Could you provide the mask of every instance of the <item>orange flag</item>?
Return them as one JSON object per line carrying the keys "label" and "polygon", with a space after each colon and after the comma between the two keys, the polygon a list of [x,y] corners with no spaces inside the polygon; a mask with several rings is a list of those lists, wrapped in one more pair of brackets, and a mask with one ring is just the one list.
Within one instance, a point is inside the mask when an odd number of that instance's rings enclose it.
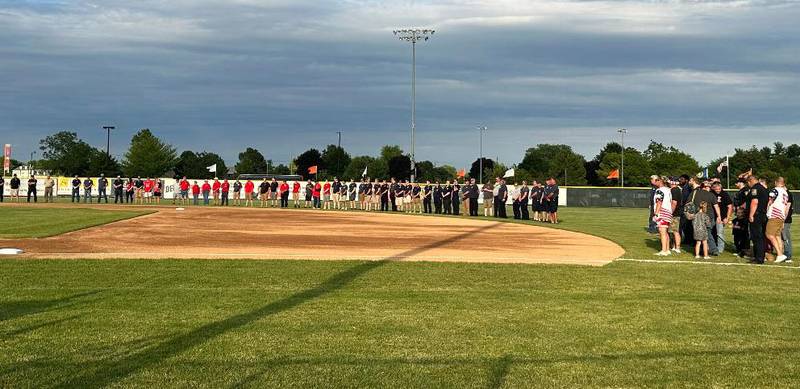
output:
{"label": "orange flag", "polygon": [[311,174],[317,174],[318,168],[319,167],[315,165],[308,168],[308,173]]}
{"label": "orange flag", "polygon": [[457,176],[458,178],[462,178],[465,177],[465,169],[462,169],[457,172]]}
{"label": "orange flag", "polygon": [[619,170],[617,169],[615,169],[611,171],[608,176],[607,179],[619,179]]}

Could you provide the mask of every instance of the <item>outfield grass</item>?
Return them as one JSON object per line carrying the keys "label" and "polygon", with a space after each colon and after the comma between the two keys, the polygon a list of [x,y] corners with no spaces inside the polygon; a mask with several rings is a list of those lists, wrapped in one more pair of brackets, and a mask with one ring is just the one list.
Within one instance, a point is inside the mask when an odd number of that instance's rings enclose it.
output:
{"label": "outfield grass", "polygon": [[797,362],[800,358],[800,297],[796,292],[799,273],[793,269],[770,267],[737,267],[619,262],[600,268],[567,266],[373,262],[186,260],[120,260],[86,261],[3,260],[0,268],[0,387],[142,386],[155,387],[482,387],[689,386],[792,387],[800,380]]}
{"label": "outfield grass", "polygon": [[150,212],[135,209],[120,211],[90,209],[78,208],[0,207],[0,238],[8,239],[19,238],[38,238],[56,235],[85,228],[109,223],[142,215]]}

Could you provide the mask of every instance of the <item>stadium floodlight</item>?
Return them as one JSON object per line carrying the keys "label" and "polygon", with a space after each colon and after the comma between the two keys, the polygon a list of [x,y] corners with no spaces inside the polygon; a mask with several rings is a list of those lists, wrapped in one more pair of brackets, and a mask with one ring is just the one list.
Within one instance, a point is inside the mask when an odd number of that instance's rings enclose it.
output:
{"label": "stadium floodlight", "polygon": [[621,134],[621,145],[622,149],[621,156],[620,182],[621,187],[624,188],[624,164],[625,142],[625,136],[628,132],[628,130],[624,128],[620,129],[616,131]]}
{"label": "stadium floodlight", "polygon": [[483,171],[483,153],[482,149],[483,143],[483,133],[489,128],[485,126],[479,126],[478,128],[480,135],[480,140],[479,171],[479,185],[483,183],[482,177]]}
{"label": "stadium floodlight", "polygon": [[393,34],[402,41],[411,43],[412,47],[412,80],[411,84],[412,94],[411,132],[411,181],[415,182],[416,177],[415,154],[415,133],[416,89],[416,43],[429,40],[434,34],[435,30],[431,29],[411,28],[402,29],[394,30]]}
{"label": "stadium floodlight", "polygon": [[115,129],[115,126],[103,126],[102,128],[107,131],[107,156],[111,157],[110,156],[110,132]]}

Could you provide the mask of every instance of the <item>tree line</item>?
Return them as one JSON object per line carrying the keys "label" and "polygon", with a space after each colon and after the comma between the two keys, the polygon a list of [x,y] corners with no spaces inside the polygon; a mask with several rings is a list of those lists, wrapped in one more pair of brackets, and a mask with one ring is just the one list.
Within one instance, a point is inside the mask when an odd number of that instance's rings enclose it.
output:
{"label": "tree line", "polygon": [[[218,176],[224,176],[230,171],[223,158],[213,152],[187,150],[178,154],[176,148],[157,137],[148,129],[142,129],[132,137],[129,147],[121,161],[82,140],[73,131],[61,131],[40,140],[42,159],[36,162],[36,167],[61,175],[98,176],[99,174],[149,177],[172,175],[177,177],[212,178],[216,175],[206,168],[216,164]],[[411,177],[410,157],[398,145],[384,145],[376,156],[364,155],[353,156],[343,148],[335,145],[329,145],[321,150],[312,148],[301,153],[287,165],[275,164],[258,150],[250,147],[238,154],[238,160],[231,170],[235,174],[292,174],[319,179],[350,178],[359,179],[366,169],[367,176],[376,179],[396,178],[404,181]],[[509,168],[515,168],[515,181],[543,180],[552,176],[565,185],[619,186],[618,178],[608,178],[613,171],[621,168],[623,150],[619,143],[609,141],[591,161],[576,152],[567,144],[540,144],[527,149],[520,163],[509,165],[487,158],[483,158],[483,173],[484,181],[500,176]],[[625,162],[624,175],[626,186],[647,186],[651,174],[666,175],[697,174],[708,168],[708,177],[719,177],[725,182],[728,171],[716,169],[726,160],[725,155],[715,159],[707,166],[702,166],[690,155],[674,147],[653,141],[643,151],[629,146],[624,149]],[[750,169],[769,180],[782,175],[790,188],[800,188],[800,145],[785,146],[779,142],[770,147],[738,149],[728,158],[732,179]],[[437,165],[430,161],[424,160],[416,163],[418,181],[442,181],[455,179],[460,173],[453,165]],[[476,159],[464,173],[466,177],[479,178],[481,160]],[[317,166],[317,175],[308,175],[311,166]]]}

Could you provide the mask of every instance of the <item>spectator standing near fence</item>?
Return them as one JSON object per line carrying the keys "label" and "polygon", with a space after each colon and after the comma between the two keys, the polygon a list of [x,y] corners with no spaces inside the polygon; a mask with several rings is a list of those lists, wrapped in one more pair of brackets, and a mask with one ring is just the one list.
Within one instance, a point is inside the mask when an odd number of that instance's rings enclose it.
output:
{"label": "spectator standing near fence", "polygon": [[78,177],[77,175],[76,175],[71,182],[71,202],[75,203],[77,202],[79,203],[81,199],[80,198],[80,193],[81,181]]}
{"label": "spectator standing near fence", "polygon": [[769,193],[768,207],[767,216],[768,218],[766,230],[766,235],[775,251],[775,262],[779,263],[784,261],[788,258],[784,254],[783,234],[784,222],[788,213],[790,205],[788,195],[783,177],[778,177],[775,182],[775,186]]}
{"label": "spectator standing near fence", "polygon": [[673,205],[671,189],[667,186],[665,178],[659,177],[652,181],[657,188],[651,201],[654,205],[653,215],[653,221],[656,225],[659,234],[661,245],[661,250],[654,255],[661,256],[667,256],[671,255],[670,244],[669,229],[672,224],[673,218]]}
{"label": "spectator standing near fence", "polygon": [[220,206],[228,206],[229,204],[230,184],[228,180],[224,179],[220,186],[221,197],[220,200]]}
{"label": "spectator standing near fence", "polygon": [[241,191],[243,186],[238,177],[232,185],[233,189],[233,203],[236,207],[237,206],[241,205]]}
{"label": "spectator standing near fence", "polygon": [[27,194],[27,201],[29,204],[32,196],[34,200],[34,203],[38,202],[36,186],[37,186],[37,180],[35,176],[31,175],[27,182],[27,189],[28,187]]}
{"label": "spectator standing near fence", "polygon": [[711,187],[711,191],[717,198],[718,207],[720,211],[720,214],[715,225],[717,251],[721,253],[725,251],[726,242],[725,239],[725,226],[730,223],[730,217],[734,215],[733,208],[733,202],[729,194],[722,189],[722,184],[718,182],[714,182]]}
{"label": "spectator standing near fence", "polygon": [[54,202],[54,192],[56,183],[54,179],[49,175],[45,179],[44,183],[45,193],[45,202],[50,203]]}
{"label": "spectator standing near fence", "polygon": [[191,188],[193,199],[193,205],[199,205],[199,197],[201,192],[201,188],[197,181],[193,181]]}
{"label": "spectator standing near fence", "polygon": [[204,205],[209,205],[209,199],[212,187],[208,180],[204,180],[204,182],[201,187],[201,190],[203,198]]}
{"label": "spectator standing near fence", "polygon": [[98,204],[100,203],[102,199],[104,199],[106,204],[108,203],[108,197],[107,193],[108,181],[104,174],[101,174],[99,179],[98,180]]}
{"label": "spectator standing near fence", "polygon": [[673,177],[669,179],[671,202],[671,207],[673,211],[672,216],[672,221],[668,231],[673,237],[674,246],[671,250],[677,254],[681,253],[682,234],[681,234],[683,211],[683,193],[678,178]]}

